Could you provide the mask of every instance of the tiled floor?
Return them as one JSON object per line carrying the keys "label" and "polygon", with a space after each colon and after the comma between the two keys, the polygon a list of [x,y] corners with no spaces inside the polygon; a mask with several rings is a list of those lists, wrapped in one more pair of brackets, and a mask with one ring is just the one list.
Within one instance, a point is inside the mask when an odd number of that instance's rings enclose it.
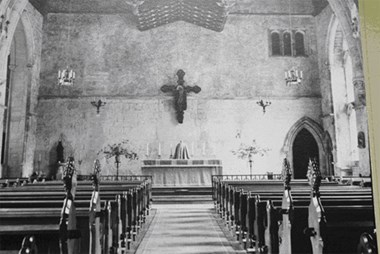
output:
{"label": "tiled floor", "polygon": [[212,204],[161,204],[153,206],[158,210],[145,236],[137,250],[136,254],[148,254],[152,253],[159,254],[194,254],[211,253],[215,254],[230,253],[242,253],[228,240],[216,221],[213,206]]}

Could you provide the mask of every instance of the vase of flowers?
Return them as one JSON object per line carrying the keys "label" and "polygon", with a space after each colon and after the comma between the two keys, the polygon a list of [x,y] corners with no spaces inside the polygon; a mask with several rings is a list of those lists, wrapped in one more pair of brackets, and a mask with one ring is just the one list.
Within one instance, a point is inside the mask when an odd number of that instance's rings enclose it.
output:
{"label": "vase of flowers", "polygon": [[110,145],[108,145],[102,149],[98,152],[98,155],[102,153],[104,155],[107,160],[113,157],[115,157],[115,162],[117,171],[116,172],[116,180],[118,180],[119,171],[119,167],[121,163],[121,156],[123,156],[128,159],[133,160],[138,159],[137,153],[133,151],[130,147],[129,141],[128,140],[124,140],[124,141]]}
{"label": "vase of flowers", "polygon": [[257,140],[253,139],[251,144],[247,144],[241,143],[238,149],[230,151],[240,159],[248,159],[250,170],[250,175],[252,175],[252,168],[253,160],[253,156],[257,156],[258,155],[263,156],[270,150],[267,148],[263,148],[257,145],[256,141]]}

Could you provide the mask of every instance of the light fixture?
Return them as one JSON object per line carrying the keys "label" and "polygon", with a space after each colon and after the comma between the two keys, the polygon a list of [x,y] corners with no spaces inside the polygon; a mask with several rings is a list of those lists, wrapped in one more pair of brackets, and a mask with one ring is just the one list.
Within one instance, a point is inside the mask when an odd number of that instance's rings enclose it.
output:
{"label": "light fixture", "polygon": [[105,102],[100,99],[97,101],[91,101],[91,104],[97,108],[97,115],[101,114],[100,113],[100,107],[102,107],[106,105],[106,102]]}
{"label": "light fixture", "polygon": [[[63,86],[71,86],[74,84],[75,76],[76,76],[75,71],[74,71],[67,66],[66,69],[60,70],[59,68],[58,73],[58,78],[57,76],[58,81],[58,85]],[[68,22],[67,42],[66,45],[68,45],[71,41],[71,22]],[[69,13],[71,13],[71,1],[69,0]],[[65,59],[67,62],[67,53],[65,49]],[[68,15],[69,17],[71,16],[69,15]]]}
{"label": "light fixture", "polygon": [[8,34],[8,29],[10,22],[10,21],[6,19],[6,15],[4,14],[3,13],[0,17],[0,37],[2,38],[4,38],[2,37],[7,38]]}
{"label": "light fixture", "polygon": [[140,5],[144,4],[145,0],[128,0],[130,1],[126,1],[126,4],[131,6],[132,8],[133,14],[137,16],[139,15],[139,9]]}
{"label": "light fixture", "polygon": [[62,86],[72,86],[74,82],[75,78],[75,73],[73,70],[69,70],[69,69],[67,66],[66,69],[62,70],[58,70],[58,84]]}
{"label": "light fixture", "polygon": [[237,1],[238,0],[219,0],[221,1],[215,3],[218,5],[218,6],[223,8],[225,13],[224,12],[225,16],[229,16],[228,15],[234,5],[236,5]]}
{"label": "light fixture", "polygon": [[303,77],[303,73],[304,72],[296,70],[294,67],[288,71],[285,71],[285,77],[286,85],[300,85],[302,82]]}
{"label": "light fixture", "polygon": [[[291,70],[285,71],[285,79],[286,85],[300,85],[302,82],[303,76],[303,72],[301,71],[299,71],[293,67],[293,68],[289,69]],[[292,41],[293,39],[292,25],[291,8],[291,0],[288,1],[289,9],[288,7],[289,15],[289,30],[291,45],[293,45]],[[293,48],[291,48],[291,53],[292,57],[294,55],[293,50]]]}
{"label": "light fixture", "polygon": [[266,101],[264,102],[261,98],[261,100],[256,102],[257,104],[263,108],[263,114],[267,113],[266,112],[266,107],[270,106],[271,104],[271,102],[270,101]]}

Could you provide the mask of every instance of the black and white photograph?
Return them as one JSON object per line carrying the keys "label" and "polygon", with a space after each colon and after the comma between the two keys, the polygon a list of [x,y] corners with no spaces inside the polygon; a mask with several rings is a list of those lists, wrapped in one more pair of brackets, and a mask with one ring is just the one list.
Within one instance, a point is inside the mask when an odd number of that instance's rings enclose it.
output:
{"label": "black and white photograph", "polygon": [[311,254],[357,254],[378,253],[376,229],[373,186],[378,184],[373,176],[371,111],[366,70],[363,15],[360,11],[364,0],[0,0],[0,254],[220,254],[224,253]]}

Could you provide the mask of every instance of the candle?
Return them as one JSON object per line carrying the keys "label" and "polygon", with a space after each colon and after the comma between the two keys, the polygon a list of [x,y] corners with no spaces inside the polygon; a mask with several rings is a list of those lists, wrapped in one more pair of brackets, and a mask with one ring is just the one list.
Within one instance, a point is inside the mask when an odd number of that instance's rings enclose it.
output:
{"label": "candle", "polygon": [[192,142],[191,147],[191,155],[194,155],[194,142]]}
{"label": "candle", "polygon": [[158,156],[161,156],[161,145],[159,142],[158,147]]}
{"label": "candle", "polygon": [[149,143],[147,143],[146,148],[146,156],[149,156]]}
{"label": "candle", "polygon": [[41,162],[42,158],[42,156],[40,152],[38,159],[39,162]]}
{"label": "candle", "polygon": [[170,155],[172,155],[172,152],[173,148],[172,144],[170,144]]}
{"label": "candle", "polygon": [[202,155],[205,155],[206,145],[205,141],[203,144],[202,151]]}

